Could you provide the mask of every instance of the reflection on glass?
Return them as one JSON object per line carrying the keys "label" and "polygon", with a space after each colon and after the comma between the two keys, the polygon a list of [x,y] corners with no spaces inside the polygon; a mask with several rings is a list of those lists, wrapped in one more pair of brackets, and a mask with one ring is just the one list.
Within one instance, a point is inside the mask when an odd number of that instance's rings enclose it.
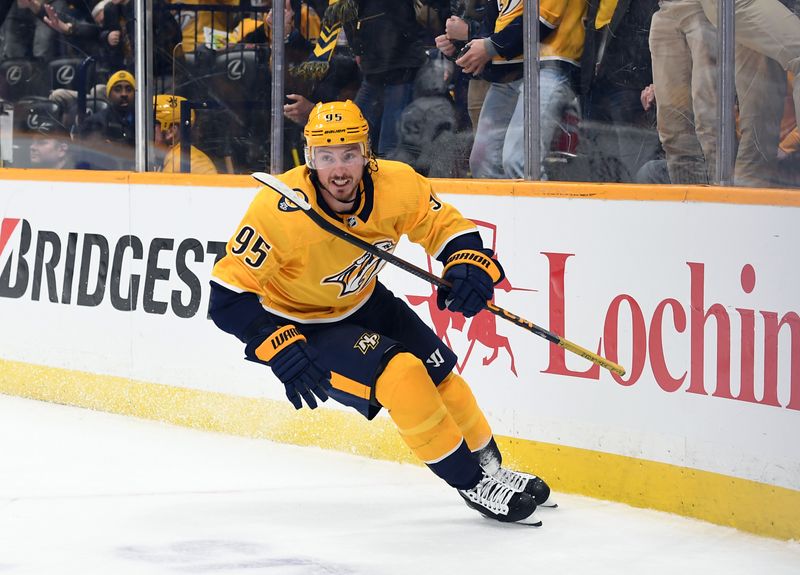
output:
{"label": "reflection on glass", "polygon": [[[406,162],[430,177],[521,178],[525,128],[541,138],[542,178],[552,180],[665,183],[714,183],[717,159],[717,0],[540,0],[540,40],[540,126],[524,126],[522,82],[522,0],[420,0],[416,2],[387,2],[383,0],[284,0],[284,99],[271,101],[272,0],[153,0],[154,94],[174,98],[191,112],[188,123],[161,130],[160,140],[147,143],[150,170],[197,170],[238,173],[269,169],[271,138],[281,138],[285,170],[304,162],[302,129],[315,102],[350,99],[358,104],[370,124],[373,149],[377,156]],[[4,166],[131,170],[134,165],[134,96],[142,80],[133,77],[135,49],[133,0],[116,0],[71,4],[63,0],[14,0],[0,29],[0,162]],[[734,176],[736,185],[760,187],[800,187],[800,138],[795,121],[800,107],[800,24],[797,0],[734,0],[737,143]],[[283,134],[271,134],[270,111],[273,106],[285,115]],[[168,151],[180,143],[185,151],[165,166]]]}

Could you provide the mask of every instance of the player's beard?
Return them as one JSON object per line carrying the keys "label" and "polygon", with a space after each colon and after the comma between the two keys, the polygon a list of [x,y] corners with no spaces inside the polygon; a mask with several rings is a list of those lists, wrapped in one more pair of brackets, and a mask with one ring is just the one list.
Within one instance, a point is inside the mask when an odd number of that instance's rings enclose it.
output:
{"label": "player's beard", "polygon": [[349,173],[338,173],[327,178],[322,184],[324,190],[334,202],[328,202],[333,210],[337,212],[346,212],[352,209],[358,196],[358,188],[361,178]]}

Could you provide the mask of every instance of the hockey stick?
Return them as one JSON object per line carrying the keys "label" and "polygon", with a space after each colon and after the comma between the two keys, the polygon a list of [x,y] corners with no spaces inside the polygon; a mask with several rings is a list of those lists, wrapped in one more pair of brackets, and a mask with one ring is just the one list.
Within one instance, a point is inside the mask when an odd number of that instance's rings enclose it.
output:
{"label": "hockey stick", "polygon": [[[251,175],[261,183],[269,187],[300,208],[313,222],[326,231],[360,248],[378,258],[388,262],[438,287],[451,288],[449,282],[422,269],[353,235],[330,222],[314,210],[310,204],[294,190],[280,180],[269,174],[257,171]],[[625,375],[625,370],[622,366],[588,350],[496,305],[490,301],[486,301],[488,311],[529,331],[620,376]]]}

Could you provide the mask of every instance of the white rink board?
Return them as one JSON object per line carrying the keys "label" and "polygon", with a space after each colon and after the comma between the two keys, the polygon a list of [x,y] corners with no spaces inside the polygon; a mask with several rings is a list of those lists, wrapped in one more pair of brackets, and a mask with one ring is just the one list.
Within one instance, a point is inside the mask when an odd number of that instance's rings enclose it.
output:
{"label": "white rink board", "polygon": [[[565,310],[565,338],[585,347],[611,355],[629,370],[623,386],[606,372],[584,378],[556,372],[549,343],[501,319],[480,337],[470,332],[471,320],[459,331],[450,324],[444,332],[459,355],[462,369],[498,434],[630,456],[724,474],[800,490],[800,453],[793,439],[800,433],[800,373],[791,374],[791,362],[800,363],[800,271],[795,250],[800,243],[800,208],[696,203],[592,200],[446,195],[467,216],[483,221],[482,233],[496,248],[514,291],[497,290],[495,303],[548,329],[553,310]],[[283,389],[264,368],[244,361],[241,344],[207,321],[208,279],[216,248],[233,232],[256,189],[25,181],[3,181],[0,190],[0,319],[0,358],[250,397],[283,398]],[[87,236],[109,246],[107,277],[120,276],[123,286],[113,290],[109,278],[99,305],[78,305],[82,252]],[[714,396],[729,363],[731,397],[739,396],[743,346],[746,372],[752,372],[756,400],[762,400],[765,372],[777,369],[776,406]],[[423,282],[388,266],[380,277],[400,296],[429,296],[432,289]],[[702,317],[712,307],[729,325],[729,360],[717,367],[717,321]],[[769,317],[787,318],[778,335],[777,362],[765,361],[765,332]],[[131,277],[139,277],[135,311],[119,311],[111,302],[111,290],[126,298]],[[100,248],[96,246],[85,274],[89,280],[84,292],[93,293],[99,271]],[[396,254],[426,268],[426,255],[416,246],[401,244]],[[619,357],[610,354],[603,329],[607,322],[611,334],[618,324]],[[566,353],[566,368],[582,372],[592,367],[584,360]],[[26,235],[30,243],[23,255],[29,275],[21,284],[17,273]],[[66,268],[74,268],[69,304],[63,303]],[[121,265],[113,265],[117,243],[131,234],[122,253]],[[550,298],[550,285],[563,286],[563,306]],[[53,281],[47,282],[48,266],[36,264],[40,238],[42,263],[51,262]],[[666,369],[656,381],[653,365],[661,359]],[[609,305],[623,295],[618,314],[609,313]],[[59,261],[52,260],[53,240],[60,244]],[[702,309],[692,314],[692,299],[703,299]],[[634,331],[640,368],[632,362]],[[430,320],[425,302],[413,308]],[[69,250],[70,233],[77,239],[77,249]],[[686,322],[677,330],[673,311]],[[654,328],[654,316],[663,318],[660,331]],[[515,360],[516,375],[511,371],[510,350]],[[790,322],[798,326],[792,342]]]}

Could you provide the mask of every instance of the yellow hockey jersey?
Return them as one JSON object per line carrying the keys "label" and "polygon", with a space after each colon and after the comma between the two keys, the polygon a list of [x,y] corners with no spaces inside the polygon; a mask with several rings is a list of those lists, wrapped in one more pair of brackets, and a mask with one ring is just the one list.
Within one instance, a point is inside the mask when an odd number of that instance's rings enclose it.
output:
{"label": "yellow hockey jersey", "polygon": [[[374,290],[378,273],[385,262],[321,229],[297,207],[266,186],[259,191],[227,246],[225,256],[216,263],[211,280],[233,291],[256,293],[267,312],[301,323],[331,322],[345,318],[363,305]],[[451,239],[477,230],[474,224],[465,218],[453,207],[438,200],[427,180],[405,164],[386,160],[377,160],[378,170],[362,181],[358,205],[352,214],[340,215],[333,213],[318,195],[306,166],[301,166],[277,177],[307,198],[313,209],[331,222],[383,250],[393,251],[402,235],[422,246],[429,255],[436,256]]]}
{"label": "yellow hockey jersey", "polygon": [[[497,0],[498,14],[494,28],[495,33],[499,32],[506,28],[515,18],[522,17],[524,7],[523,0]],[[493,57],[493,63],[497,65],[520,63],[523,62],[522,53],[516,57],[508,60],[499,55]]]}
{"label": "yellow hockey jersey", "polygon": [[[193,146],[190,147],[190,172],[196,174],[217,174],[218,172],[212,160],[204,152]],[[163,173],[176,173],[180,172],[181,160],[180,144],[176,144],[166,154],[162,168]]]}
{"label": "yellow hockey jersey", "polygon": [[[585,33],[584,20],[587,14],[588,4],[585,0],[541,0],[540,5],[540,20],[556,30],[541,43],[540,50],[540,57],[541,61],[552,60],[559,60],[578,65],[583,52],[585,40]],[[617,0],[600,0],[597,22],[602,22],[608,19],[616,6]]]}

